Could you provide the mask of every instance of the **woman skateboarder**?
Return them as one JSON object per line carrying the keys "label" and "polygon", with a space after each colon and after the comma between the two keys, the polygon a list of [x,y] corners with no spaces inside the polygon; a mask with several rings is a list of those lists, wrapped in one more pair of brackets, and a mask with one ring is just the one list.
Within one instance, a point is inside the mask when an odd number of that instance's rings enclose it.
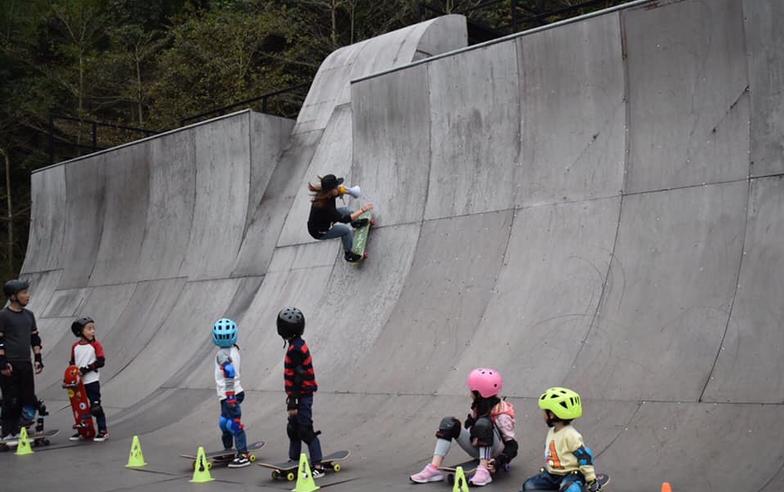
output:
{"label": "woman skateboarder", "polygon": [[346,207],[337,208],[335,202],[336,198],[347,192],[341,185],[345,180],[332,174],[328,174],[320,178],[320,182],[316,184],[309,183],[308,188],[312,195],[310,215],[308,221],[308,231],[313,238],[321,240],[341,238],[343,245],[345,259],[349,262],[358,262],[363,256],[352,252],[353,242],[353,232],[346,224],[350,223],[353,228],[359,228],[367,224],[367,219],[358,219],[363,213],[373,209],[373,203],[367,203],[353,213]]}
{"label": "woman skateboarder", "polygon": [[418,483],[425,483],[444,480],[444,475],[439,469],[450,449],[453,438],[471,456],[480,460],[479,465],[469,481],[473,486],[483,486],[492,482],[492,474],[498,469],[505,466],[517,455],[518,445],[515,439],[515,413],[512,405],[498,397],[503,385],[502,376],[494,369],[478,368],[471,371],[466,382],[472,396],[471,410],[463,424],[455,417],[447,417],[443,418],[436,433],[437,440],[432,461],[426,465],[422,471],[410,477],[411,481]]}

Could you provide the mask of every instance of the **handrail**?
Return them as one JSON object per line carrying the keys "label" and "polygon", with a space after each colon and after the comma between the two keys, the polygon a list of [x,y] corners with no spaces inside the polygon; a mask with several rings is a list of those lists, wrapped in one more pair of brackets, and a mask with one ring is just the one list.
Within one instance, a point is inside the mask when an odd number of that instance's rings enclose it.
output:
{"label": "handrail", "polygon": [[207,116],[215,115],[219,115],[234,108],[259,101],[262,101],[262,112],[266,112],[268,99],[286,93],[295,93],[296,91],[309,86],[309,82],[297,85],[260,95],[253,98],[242,100],[223,107],[217,108],[184,118],[180,120],[180,126],[184,126],[190,122]]}

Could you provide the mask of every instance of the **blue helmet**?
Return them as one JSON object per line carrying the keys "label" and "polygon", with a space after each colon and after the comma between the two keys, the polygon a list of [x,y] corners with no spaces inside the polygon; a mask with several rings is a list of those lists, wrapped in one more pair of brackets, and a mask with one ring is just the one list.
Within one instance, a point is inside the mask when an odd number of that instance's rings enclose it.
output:
{"label": "blue helmet", "polygon": [[212,335],[213,343],[218,346],[224,348],[232,347],[236,343],[238,335],[238,325],[233,320],[226,318],[221,318],[213,324]]}

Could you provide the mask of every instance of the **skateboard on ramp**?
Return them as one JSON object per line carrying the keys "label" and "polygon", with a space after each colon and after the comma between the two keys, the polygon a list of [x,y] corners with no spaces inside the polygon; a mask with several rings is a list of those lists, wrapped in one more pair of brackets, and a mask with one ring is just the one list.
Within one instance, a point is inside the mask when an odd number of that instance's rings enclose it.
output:
{"label": "skateboard on ramp", "polygon": [[[215,466],[226,466],[233,460],[236,455],[236,451],[233,449],[223,449],[225,450],[215,451],[205,453],[207,460],[207,468],[211,469]],[[255,462],[257,458],[255,454],[249,452],[251,451],[260,449],[265,445],[265,441],[257,441],[247,445],[247,447],[249,454],[248,458],[250,462]],[[197,466],[197,456],[194,454],[179,454],[180,457],[191,460],[194,468]]]}
{"label": "skateboard on ramp", "polygon": [[[285,462],[276,464],[259,462],[258,465],[272,470],[271,475],[273,480],[283,479],[284,478],[289,481],[293,481],[297,476],[297,472],[299,465],[299,461],[287,461]],[[325,470],[331,471],[337,473],[342,469],[341,462],[350,456],[350,451],[346,450],[341,450],[327,455],[322,458],[321,463]]]}
{"label": "skateboard on ramp", "polygon": [[361,256],[363,260],[367,258],[366,248],[370,230],[377,223],[373,217],[372,211],[369,210],[360,215],[357,220],[367,219],[367,224],[354,230],[354,235],[352,251],[354,253]]}

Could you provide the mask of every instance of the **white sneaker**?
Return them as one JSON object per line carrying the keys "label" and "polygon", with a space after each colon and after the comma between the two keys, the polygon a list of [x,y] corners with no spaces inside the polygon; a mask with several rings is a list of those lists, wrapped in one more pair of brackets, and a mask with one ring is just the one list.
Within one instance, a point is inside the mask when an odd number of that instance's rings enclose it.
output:
{"label": "white sneaker", "polygon": [[18,435],[14,434],[8,434],[2,438],[3,443],[8,446],[14,446],[18,445]]}

